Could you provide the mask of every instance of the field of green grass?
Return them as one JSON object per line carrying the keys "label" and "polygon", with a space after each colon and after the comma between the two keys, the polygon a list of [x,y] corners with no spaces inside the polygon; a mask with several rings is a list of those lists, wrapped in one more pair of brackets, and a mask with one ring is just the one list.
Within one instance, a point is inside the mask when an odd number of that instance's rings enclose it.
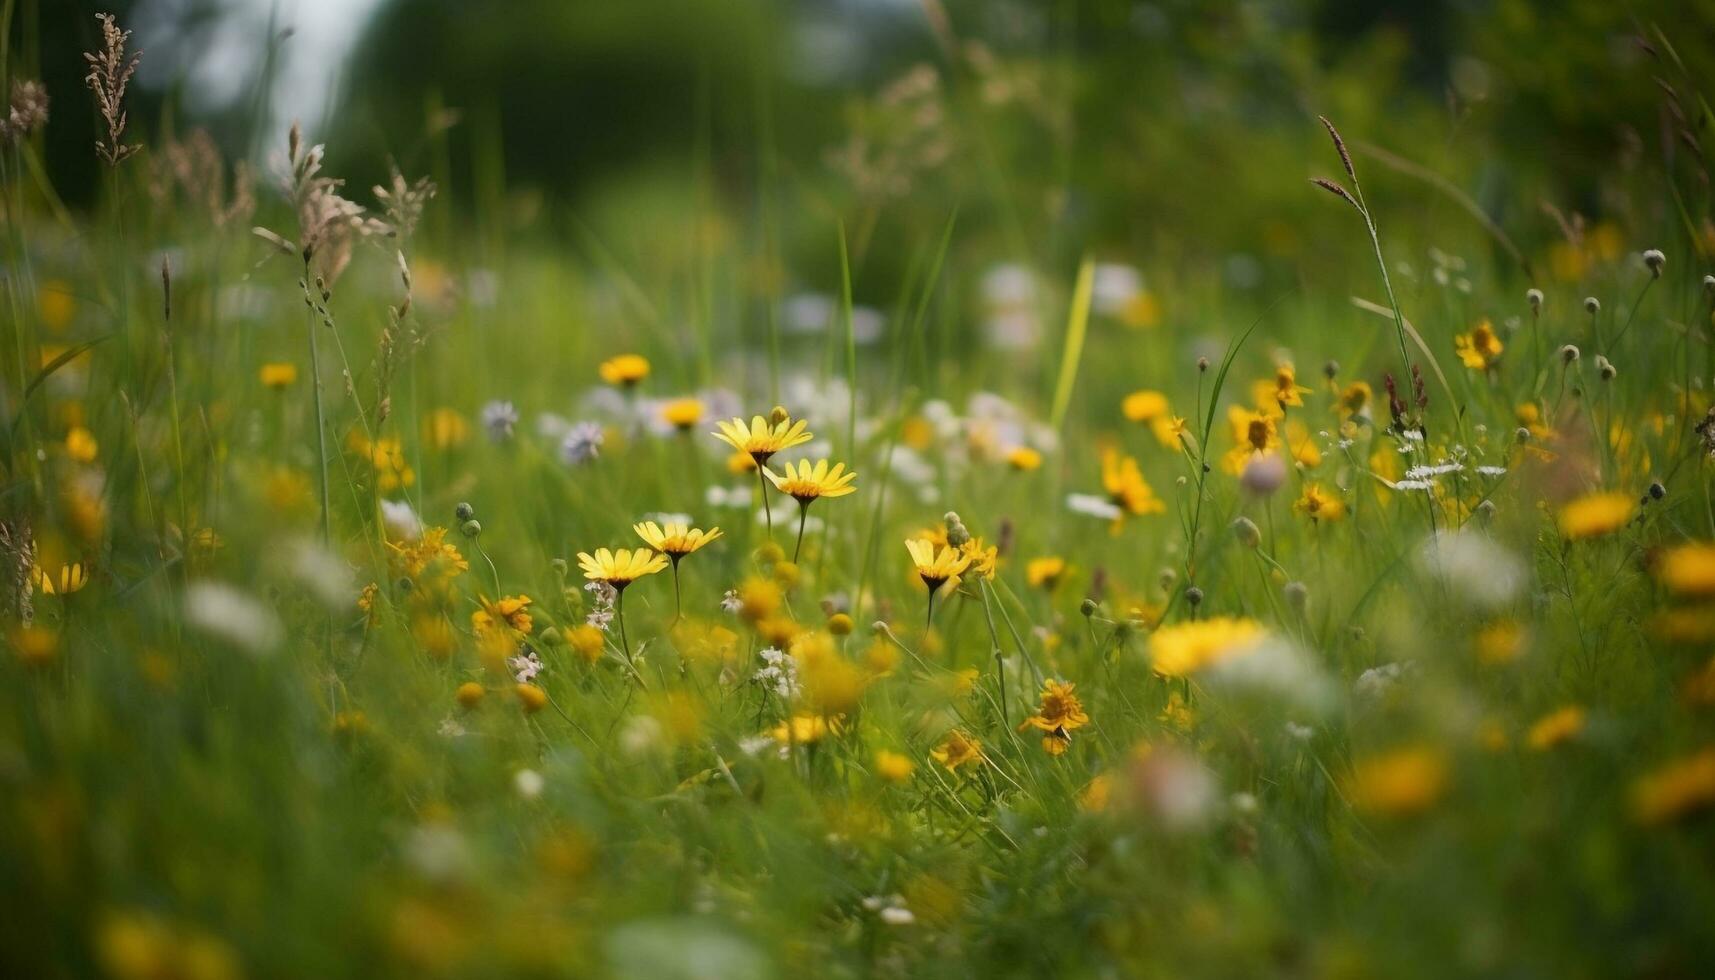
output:
{"label": "field of green grass", "polygon": [[[90,91],[39,92],[10,77],[12,114],[0,124],[5,335],[0,338],[0,974],[18,978],[1023,976],[1701,976],[1715,960],[1715,222],[1700,147],[1715,116],[1662,31],[1643,25],[1663,108],[1685,140],[1605,177],[1598,206],[1478,205],[1478,182],[1547,165],[1491,122],[1473,137],[1421,105],[1393,118],[1340,78],[1289,125],[1198,142],[1217,162],[1112,178],[1130,124],[1068,128],[1046,80],[969,48],[875,93],[820,177],[770,159],[766,134],[734,150],[753,180],[720,182],[708,155],[671,181],[646,176],[545,232],[526,194],[460,180],[437,139],[375,190],[341,183],[311,136],[280,131],[265,162],[233,164],[206,135],[123,116],[128,40],[94,51]],[[97,112],[101,187],[74,207],[39,152],[44,129]],[[1129,182],[1183,185],[1184,213],[1123,213]],[[1208,240],[1238,226],[1255,247]]]}

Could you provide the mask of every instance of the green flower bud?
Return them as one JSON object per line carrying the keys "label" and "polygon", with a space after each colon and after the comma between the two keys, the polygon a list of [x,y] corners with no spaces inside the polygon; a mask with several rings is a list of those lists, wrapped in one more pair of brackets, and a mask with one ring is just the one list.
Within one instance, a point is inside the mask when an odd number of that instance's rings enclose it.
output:
{"label": "green flower bud", "polygon": [[1260,544],[1261,539],[1259,527],[1249,517],[1239,516],[1231,523],[1231,528],[1236,538],[1240,544],[1249,549],[1256,549]]}

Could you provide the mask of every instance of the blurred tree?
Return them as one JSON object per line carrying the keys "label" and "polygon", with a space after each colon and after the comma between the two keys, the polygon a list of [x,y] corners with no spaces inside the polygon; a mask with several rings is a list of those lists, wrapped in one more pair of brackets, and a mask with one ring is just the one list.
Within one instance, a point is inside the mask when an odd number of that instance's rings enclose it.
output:
{"label": "blurred tree", "polygon": [[[795,90],[778,86],[784,63],[787,23],[778,4],[764,0],[631,0],[625,3],[564,3],[557,0],[396,0],[375,18],[351,66],[345,105],[336,113],[333,148],[354,176],[390,151],[409,161],[429,151],[428,136],[449,118],[430,119],[439,106],[457,110],[464,122],[452,133],[448,155],[456,185],[473,176],[463,169],[487,152],[502,160],[507,179],[569,192],[672,154],[683,159],[698,139],[726,146],[755,146],[754,117],[759,93],[792,100]],[[800,150],[827,128],[826,106],[793,102],[773,106],[777,139]],[[494,148],[471,145],[492,136],[501,140]]]}

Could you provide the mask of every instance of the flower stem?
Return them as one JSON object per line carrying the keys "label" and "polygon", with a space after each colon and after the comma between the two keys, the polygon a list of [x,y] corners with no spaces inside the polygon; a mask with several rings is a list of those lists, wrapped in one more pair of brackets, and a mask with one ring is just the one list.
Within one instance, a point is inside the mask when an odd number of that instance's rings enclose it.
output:
{"label": "flower stem", "polygon": [[317,458],[320,489],[322,537],[324,545],[331,543],[331,503],[326,444],[326,426],[322,375],[320,369],[315,305],[311,301],[311,268],[309,256],[306,252],[303,265],[303,285],[306,301],[306,317],[313,384],[312,388],[317,428]]}
{"label": "flower stem", "polygon": [[765,517],[768,536],[772,541],[772,523],[771,512],[768,498],[766,481],[761,464],[758,464],[757,472],[760,492],[765,513]]}
{"label": "flower stem", "polygon": [[674,581],[675,609],[674,624],[678,622],[682,616],[682,602],[679,565],[680,556],[675,555],[671,562]]}
{"label": "flower stem", "polygon": [[807,517],[809,503],[801,503],[800,512],[800,522],[797,535],[797,540],[793,556],[793,563],[797,564],[799,560]]}
{"label": "flower stem", "polygon": [[618,619],[623,651],[628,665],[631,669],[634,676],[638,676],[633,664],[626,631],[623,607],[623,599],[624,591],[622,587],[616,590],[616,618]]}
{"label": "flower stem", "polygon": [[1007,705],[1004,660],[992,610],[986,581],[979,580],[978,587],[982,600],[987,628],[991,639],[991,645],[997,676],[1000,706],[1004,725],[1011,727]]}

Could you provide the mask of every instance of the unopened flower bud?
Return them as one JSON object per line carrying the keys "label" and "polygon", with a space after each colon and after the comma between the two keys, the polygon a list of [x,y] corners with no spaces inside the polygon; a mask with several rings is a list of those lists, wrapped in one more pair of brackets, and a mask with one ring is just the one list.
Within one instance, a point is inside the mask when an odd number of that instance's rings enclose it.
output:
{"label": "unopened flower bud", "polygon": [[1594,315],[1600,311],[1601,307],[1600,301],[1595,296],[1587,296],[1584,300],[1583,305],[1586,312],[1592,315]]}
{"label": "unopened flower bud", "polygon": [[1097,604],[1095,600],[1090,598],[1085,598],[1080,605],[1080,614],[1087,618],[1093,616],[1097,609]]}
{"label": "unopened flower bud", "polygon": [[1560,348],[1559,355],[1564,364],[1571,364],[1577,361],[1581,355],[1578,347],[1572,344],[1568,344]]}
{"label": "unopened flower bud", "polygon": [[454,514],[456,519],[461,522],[472,520],[475,516],[475,511],[473,506],[467,502],[459,502],[454,509]]}
{"label": "unopened flower bud", "polygon": [[1236,538],[1240,544],[1247,548],[1254,549],[1258,547],[1261,540],[1259,527],[1248,517],[1239,516],[1231,524],[1231,528]]}
{"label": "unopened flower bud", "polygon": [[1603,355],[1596,355],[1595,362],[1601,380],[1606,381],[1612,380],[1617,374],[1617,370],[1611,362]]}
{"label": "unopened flower bud", "polygon": [[1204,592],[1199,587],[1191,586],[1185,590],[1184,595],[1187,602],[1193,609],[1200,606],[1204,599]]}
{"label": "unopened flower bud", "polygon": [[1648,489],[1648,494],[1651,499],[1658,501],[1664,498],[1667,490],[1663,484],[1658,481],[1651,483]]}
{"label": "unopened flower bud", "polygon": [[1539,313],[1544,299],[1544,294],[1540,289],[1534,288],[1529,288],[1526,293],[1526,300],[1533,314]]}
{"label": "unopened flower bud", "polygon": [[461,527],[461,533],[468,538],[474,538],[480,535],[482,531],[482,527],[479,521],[472,519],[464,522]]}
{"label": "unopened flower bud", "polygon": [[837,613],[828,619],[827,626],[829,633],[838,636],[849,635],[853,630],[855,625],[851,617],[844,613]]}
{"label": "unopened flower bud", "polygon": [[1289,581],[1282,588],[1282,594],[1289,607],[1298,613],[1302,613],[1307,605],[1308,595],[1308,588],[1302,581]]}
{"label": "unopened flower bud", "polygon": [[1337,360],[1329,359],[1323,367],[1324,376],[1331,381],[1336,378],[1340,370],[1340,366]]}
{"label": "unopened flower bud", "polygon": [[963,524],[956,512],[949,512],[943,517],[947,527],[947,542],[954,547],[961,547],[971,540],[970,532]]}
{"label": "unopened flower bud", "polygon": [[1197,370],[1201,373],[1207,372],[1210,365],[1209,360],[1206,356],[1200,356],[1197,361]]}
{"label": "unopened flower bud", "polygon": [[1666,261],[1664,253],[1658,249],[1651,249],[1644,252],[1642,258],[1646,267],[1654,278],[1660,278]]}

